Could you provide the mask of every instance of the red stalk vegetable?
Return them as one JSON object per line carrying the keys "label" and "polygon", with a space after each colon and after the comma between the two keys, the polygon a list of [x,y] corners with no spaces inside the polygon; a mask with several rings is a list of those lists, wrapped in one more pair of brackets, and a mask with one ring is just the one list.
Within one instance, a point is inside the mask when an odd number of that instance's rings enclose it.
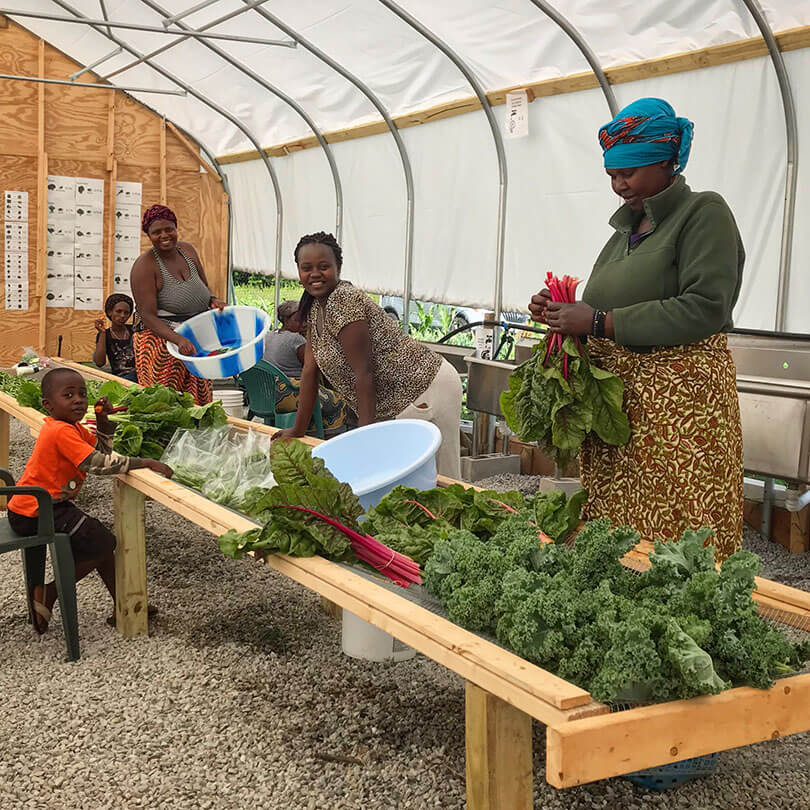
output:
{"label": "red stalk vegetable", "polygon": [[361,560],[369,564],[397,584],[403,587],[407,587],[414,583],[421,584],[420,567],[410,558],[391,549],[370,536],[361,534],[328,516],[308,508],[294,505],[278,505],[271,508],[284,508],[306,513],[323,521],[342,533],[350,539],[353,553]]}

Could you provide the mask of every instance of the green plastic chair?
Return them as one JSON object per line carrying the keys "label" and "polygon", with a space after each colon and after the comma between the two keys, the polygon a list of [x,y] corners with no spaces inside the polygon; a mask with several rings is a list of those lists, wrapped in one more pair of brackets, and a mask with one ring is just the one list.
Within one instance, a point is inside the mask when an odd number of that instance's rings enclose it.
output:
{"label": "green plastic chair", "polygon": [[[21,550],[27,595],[35,585],[44,583],[46,546],[50,551],[66,644],[68,660],[78,660],[80,656],[75,574],[74,562],[68,534],[54,532],[53,507],[51,496],[43,487],[17,486],[8,470],[0,469],[0,478],[7,486],[0,486],[0,495],[10,496],[22,494],[35,496],[38,506],[38,528],[37,535],[29,537],[18,536],[12,529],[7,518],[0,519],[0,554]],[[32,606],[29,601],[29,623],[35,622]]]}
{"label": "green plastic chair", "polygon": [[[256,364],[239,375],[239,381],[247,392],[250,412],[262,418],[265,424],[281,429],[293,427],[297,412],[277,412],[276,407],[276,398],[277,382],[292,386],[292,382],[284,372],[265,360],[259,360]],[[308,433],[314,432],[319,439],[324,439],[324,431],[320,401],[317,397]]]}

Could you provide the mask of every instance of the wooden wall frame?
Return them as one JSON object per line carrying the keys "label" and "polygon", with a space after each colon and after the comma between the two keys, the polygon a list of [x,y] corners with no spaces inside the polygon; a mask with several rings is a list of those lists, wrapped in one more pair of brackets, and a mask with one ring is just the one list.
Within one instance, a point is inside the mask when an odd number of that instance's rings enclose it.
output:
{"label": "wooden wall frame", "polygon": [[[227,293],[228,222],[227,199],[221,179],[209,162],[200,157],[200,147],[176,127],[121,91],[102,92],[83,88],[0,80],[0,190],[23,190],[29,193],[29,310],[5,311],[4,275],[0,272],[0,306],[3,328],[0,338],[0,367],[18,362],[24,346],[50,356],[57,354],[58,337],[62,335],[62,355],[78,361],[90,361],[95,341],[94,320],[104,312],[46,307],[47,227],[47,175],[52,174],[98,178],[105,180],[103,261],[105,297],[113,291],[115,181],[137,181],[143,184],[143,207],[158,203],[169,205],[178,214],[180,238],[196,245],[214,293],[223,298]],[[6,73],[64,79],[81,67],[66,55],[7,18],[0,16],[0,56]],[[141,237],[141,250],[149,249],[148,239]],[[98,80],[91,73],[83,81]]]}

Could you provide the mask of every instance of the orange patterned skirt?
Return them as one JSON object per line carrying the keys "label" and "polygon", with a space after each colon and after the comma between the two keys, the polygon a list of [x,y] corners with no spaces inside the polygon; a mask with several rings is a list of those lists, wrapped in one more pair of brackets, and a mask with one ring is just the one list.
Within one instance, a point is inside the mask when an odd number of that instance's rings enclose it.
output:
{"label": "orange patterned skirt", "polygon": [[598,365],[618,375],[625,382],[624,407],[630,421],[631,439],[624,447],[614,447],[593,439],[584,443],[580,459],[582,484],[590,492],[584,514],[589,518],[608,517],[614,525],[627,525],[636,529],[644,540],[677,539],[684,530],[704,526],[714,529],[715,557],[720,562],[742,547],[743,468],[742,437],[735,367],[724,335],[716,335],[695,344],[663,348],[648,354],[637,354],[608,340],[588,340],[591,359]]}
{"label": "orange patterned skirt", "polygon": [[191,393],[196,405],[203,405],[212,401],[212,384],[210,380],[199,378],[191,374],[182,363],[168,353],[165,340],[150,330],[146,329],[134,333],[133,340],[135,363],[139,384],[144,387],[160,384],[178,391]]}

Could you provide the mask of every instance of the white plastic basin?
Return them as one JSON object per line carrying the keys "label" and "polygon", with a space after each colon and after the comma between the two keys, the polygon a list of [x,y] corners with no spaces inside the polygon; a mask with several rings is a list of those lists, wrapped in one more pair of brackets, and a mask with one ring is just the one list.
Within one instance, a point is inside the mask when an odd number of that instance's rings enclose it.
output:
{"label": "white plastic basin", "polygon": [[340,480],[349,484],[366,510],[374,506],[398,484],[420,489],[429,489],[436,486],[437,478],[435,455],[441,443],[441,432],[434,424],[421,420],[401,419],[376,423],[341,434],[317,446],[313,451],[313,456],[321,458],[331,473]]}
{"label": "white plastic basin", "polygon": [[[263,355],[263,340],[271,325],[271,319],[267,313],[257,308],[245,306],[228,306],[221,312],[215,309],[204,312],[179,325],[175,331],[181,336],[189,339],[197,351],[196,355],[188,356],[181,354],[175,344],[167,341],[168,352],[183,363],[191,374],[201,378],[214,379],[232,377],[254,366]],[[209,357],[207,353],[224,348],[228,351]]]}

